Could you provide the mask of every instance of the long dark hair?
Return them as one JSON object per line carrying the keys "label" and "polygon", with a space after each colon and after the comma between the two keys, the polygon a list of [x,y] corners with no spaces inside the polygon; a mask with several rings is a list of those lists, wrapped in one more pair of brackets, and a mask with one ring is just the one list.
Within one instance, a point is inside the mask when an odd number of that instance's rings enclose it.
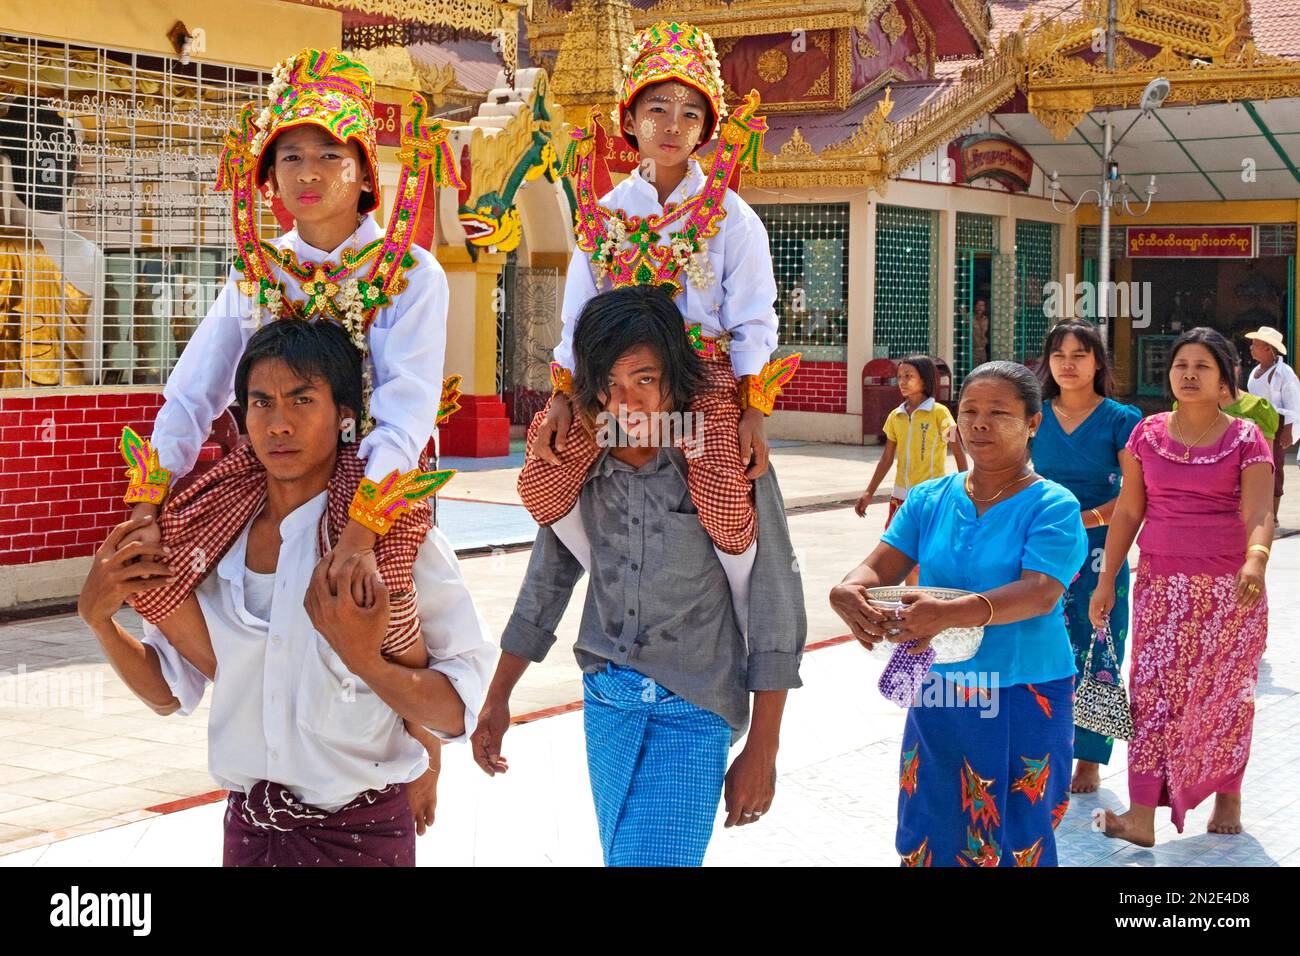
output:
{"label": "long dark hair", "polygon": [[700,358],[691,347],[683,328],[683,317],[669,294],[658,287],[636,285],[623,287],[595,296],[586,303],[577,321],[573,345],[575,359],[574,388],[576,409],[590,421],[602,410],[608,398],[608,377],[613,366],[629,349],[645,346],[655,353],[664,368],[662,387],[671,400],[673,411],[685,409],[706,381]]}
{"label": "long dark hair", "polygon": [[1112,372],[1100,333],[1096,326],[1086,321],[1072,319],[1061,322],[1050,330],[1045,339],[1042,357],[1037,367],[1037,372],[1044,400],[1056,399],[1060,394],[1060,387],[1051,374],[1050,357],[1053,352],[1062,347],[1065,337],[1071,335],[1092,352],[1096,362],[1096,370],[1093,382],[1093,391],[1104,398],[1110,397],[1115,392]]}
{"label": "long dark hair", "polygon": [[[1202,346],[1209,350],[1219,370],[1221,381],[1227,385],[1232,398],[1236,399],[1239,393],[1234,368],[1233,356],[1235,349],[1222,334],[1212,328],[1202,326],[1185,331],[1175,342],[1170,352],[1169,365],[1171,369],[1179,351],[1185,346],[1195,344]],[[1172,398],[1172,387],[1167,375],[1166,389]]]}
{"label": "long dark hair", "polygon": [[907,355],[897,360],[896,364],[900,366],[906,364],[915,368],[922,382],[924,391],[927,397],[935,397],[937,393],[937,368],[932,358],[926,355],[917,353]]}
{"label": "long dark hair", "polygon": [[961,392],[962,396],[970,384],[985,379],[994,379],[1006,382],[1013,386],[1026,408],[1026,415],[1031,416],[1042,411],[1042,389],[1038,378],[1025,366],[1014,362],[998,360],[981,364],[969,373],[963,381]]}

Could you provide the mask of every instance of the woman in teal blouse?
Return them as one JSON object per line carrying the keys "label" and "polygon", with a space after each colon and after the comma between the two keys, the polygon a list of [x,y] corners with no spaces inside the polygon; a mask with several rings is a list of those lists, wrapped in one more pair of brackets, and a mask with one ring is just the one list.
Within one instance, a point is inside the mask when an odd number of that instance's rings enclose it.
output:
{"label": "woman in teal blouse", "polygon": [[[1089,323],[1074,320],[1060,323],[1048,333],[1038,371],[1046,401],[1042,423],[1030,446],[1033,463],[1037,472],[1067,488],[1078,498],[1082,521],[1088,535],[1088,552],[1065,596],[1065,616],[1079,673],[1088,665],[1092,678],[1118,684],[1129,624],[1129,569],[1126,561],[1116,575],[1116,601],[1108,619],[1115,650],[1113,657],[1088,618],[1088,607],[1098,579],[1108,523],[1119,494],[1121,471],[1118,457],[1142,416],[1137,408],[1110,400],[1111,378],[1100,333]],[[1071,793],[1094,792],[1100,785],[1100,765],[1109,763],[1114,740],[1076,726],[1074,749],[1077,765],[1071,783]]]}
{"label": "woman in teal blouse", "polygon": [[[1012,362],[989,362],[967,375],[958,405],[958,429],[973,466],[970,471],[917,485],[872,554],[831,592],[831,604],[866,648],[914,641],[919,652],[939,630],[984,625],[981,649],[968,661],[932,668],[906,719],[901,757],[897,849],[905,865],[1056,865],[1053,830],[1067,808],[1073,732],[1071,705],[1074,658],[1065,626],[1062,597],[1082,561],[1086,542],[1077,500],[1066,489],[1037,475],[1028,464],[1028,441],[1042,421],[1040,385],[1031,372]],[[921,585],[963,589],[974,593],[951,601],[908,595],[897,618],[867,602],[866,588],[899,583],[919,563]]]}

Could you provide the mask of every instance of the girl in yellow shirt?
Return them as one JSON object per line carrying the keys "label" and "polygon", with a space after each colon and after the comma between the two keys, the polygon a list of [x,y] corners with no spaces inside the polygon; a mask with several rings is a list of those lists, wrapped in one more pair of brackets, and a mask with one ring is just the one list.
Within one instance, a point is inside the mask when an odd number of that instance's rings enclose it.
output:
{"label": "girl in yellow shirt", "polygon": [[929,356],[909,355],[898,361],[898,386],[904,402],[890,414],[883,428],[887,441],[870,483],[855,505],[856,514],[862,518],[875,492],[898,455],[898,459],[886,528],[905,499],[909,490],[924,481],[943,476],[946,470],[946,454],[950,447],[960,472],[967,470],[965,456],[956,435],[955,422],[948,408],[934,398],[937,386],[937,368]]}

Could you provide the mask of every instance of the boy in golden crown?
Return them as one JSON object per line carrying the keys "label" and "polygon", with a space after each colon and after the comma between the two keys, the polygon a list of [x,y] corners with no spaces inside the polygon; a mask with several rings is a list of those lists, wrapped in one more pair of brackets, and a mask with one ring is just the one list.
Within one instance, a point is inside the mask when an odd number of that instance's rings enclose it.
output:
{"label": "boy in golden crown", "polygon": [[[164,544],[171,554],[174,583],[134,595],[131,604],[151,623],[198,613],[191,593],[229,549],[258,502],[242,500],[259,487],[253,456],[232,454],[172,499],[171,483],[191,471],[212,423],[233,401],[236,366],[247,342],[266,320],[327,320],[343,325],[364,360],[364,411],[345,426],[339,475],[351,475],[349,487],[333,484],[319,545],[332,592],[348,588],[359,605],[371,603],[370,581],[379,576],[392,595],[392,615],[382,650],[386,658],[413,667],[427,666],[412,576],[417,549],[433,522],[427,500],[453,472],[429,472],[422,455],[438,420],[455,409],[441,407],[448,296],[446,277],[434,255],[412,243],[424,192],[436,184],[458,184],[440,123],[427,121],[424,101],[415,94],[399,159],[404,163],[388,228],[383,230],[370,215],[380,208],[372,77],[365,66],[336,50],[306,50],[275,68],[265,109],[249,103],[225,140],[216,188],[231,191],[236,254],[230,277],[178,360],[168,380],[150,441],[124,434],[132,518],[150,521],[120,543]],[[260,190],[281,200],[296,226],[268,243],[258,236],[256,202]],[[408,722],[408,728],[437,758],[437,740]]]}
{"label": "boy in golden crown", "polygon": [[[658,284],[674,295],[692,345],[704,362],[710,384],[690,409],[703,417],[702,434],[689,436],[688,486],[701,520],[726,571],[741,629],[747,628],[748,584],[757,546],[752,480],[767,471],[768,448],[763,422],[798,364],[798,355],[771,362],[778,338],[777,293],[766,231],[755,211],[727,186],[738,164],[756,168],[765,122],[755,114],[758,98],[753,91],[737,111],[728,116],[718,58],[708,34],[689,24],[663,22],[644,29],[628,49],[617,117],[621,133],[638,151],[640,167],[602,198],[594,194],[595,113],[586,128],[575,130],[565,161],[566,171],[576,174],[578,247],[568,268],[563,304],[563,332],[552,366],[553,398],[530,427],[528,454],[518,485],[521,498],[539,524],[549,525],[585,567],[591,551],[575,501],[598,450],[593,424],[574,417],[571,407],[574,329],[583,306],[602,290],[632,284]],[[705,173],[692,154],[718,135],[709,173]]]}

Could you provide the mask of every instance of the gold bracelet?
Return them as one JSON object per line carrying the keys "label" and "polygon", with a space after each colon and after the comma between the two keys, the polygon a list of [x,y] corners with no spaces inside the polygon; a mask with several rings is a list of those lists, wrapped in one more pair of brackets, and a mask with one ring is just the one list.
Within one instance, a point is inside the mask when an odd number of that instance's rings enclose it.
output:
{"label": "gold bracelet", "polygon": [[1094,508],[1089,511],[1096,519],[1098,527],[1104,527],[1107,523],[1097,508]]}
{"label": "gold bracelet", "polygon": [[1267,560],[1271,555],[1271,549],[1267,546],[1260,544],[1256,544],[1248,547],[1247,552],[1248,556],[1252,552],[1259,552],[1263,554]]}
{"label": "gold bracelet", "polygon": [[988,605],[989,611],[989,615],[985,622],[979,626],[983,627],[988,626],[992,620],[995,612],[991,600],[981,593],[975,593],[975,596],[983,600]]}

